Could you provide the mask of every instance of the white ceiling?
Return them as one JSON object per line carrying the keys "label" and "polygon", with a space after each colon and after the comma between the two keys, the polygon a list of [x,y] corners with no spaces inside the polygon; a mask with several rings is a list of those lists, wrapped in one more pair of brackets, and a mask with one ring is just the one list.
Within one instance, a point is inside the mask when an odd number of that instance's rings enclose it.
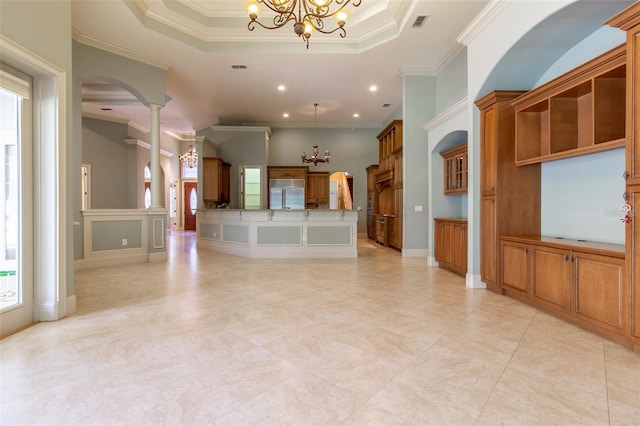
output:
{"label": "white ceiling", "polygon": [[[72,4],[74,37],[77,41],[165,68],[168,103],[161,111],[162,131],[181,136],[214,124],[236,125],[314,126],[314,102],[318,103],[317,127],[382,127],[402,110],[402,75],[436,75],[464,47],[455,40],[486,5],[489,0],[363,0],[358,8],[348,6],[351,14],[346,26],[348,36],[343,39],[336,35],[312,34],[309,48],[294,34],[292,23],[274,31],[258,27],[253,31],[248,30],[249,19],[243,8],[245,0],[74,0]],[[86,81],[83,88],[83,114],[90,117],[126,122],[149,129],[150,112],[130,94],[117,87],[97,81]],[[411,28],[418,15],[428,15],[424,27]],[[259,19],[266,24],[271,19],[264,7]],[[245,64],[247,69],[235,70],[231,65]],[[378,87],[377,92],[369,92],[371,84]],[[280,92],[276,87],[284,84],[287,90]],[[290,118],[281,117],[286,111]]]}

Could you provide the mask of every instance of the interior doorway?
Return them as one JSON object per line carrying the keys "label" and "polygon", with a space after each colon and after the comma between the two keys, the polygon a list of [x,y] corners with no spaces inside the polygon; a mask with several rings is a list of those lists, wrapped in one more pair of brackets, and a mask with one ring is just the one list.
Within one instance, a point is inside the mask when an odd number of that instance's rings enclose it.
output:
{"label": "interior doorway", "polygon": [[197,182],[184,182],[184,189],[184,231],[196,231],[196,220],[197,198]]}

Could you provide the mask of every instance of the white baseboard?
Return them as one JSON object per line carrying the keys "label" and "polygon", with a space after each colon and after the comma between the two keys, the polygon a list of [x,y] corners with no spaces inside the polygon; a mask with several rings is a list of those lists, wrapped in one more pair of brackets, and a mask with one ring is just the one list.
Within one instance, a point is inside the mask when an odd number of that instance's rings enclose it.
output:
{"label": "white baseboard", "polygon": [[56,321],[60,319],[59,310],[60,306],[58,302],[53,302],[49,303],[39,303],[39,314],[38,321]]}
{"label": "white baseboard", "polygon": [[486,284],[481,280],[481,276],[467,273],[466,276],[466,288],[481,289],[486,289]]}
{"label": "white baseboard", "polygon": [[416,257],[414,258],[423,257],[428,257],[429,251],[428,253],[428,249],[404,249],[403,247],[402,252],[402,256],[405,257]]}
{"label": "white baseboard", "polygon": [[436,261],[434,256],[428,256],[427,261],[428,266],[433,267],[439,267],[439,262]]}

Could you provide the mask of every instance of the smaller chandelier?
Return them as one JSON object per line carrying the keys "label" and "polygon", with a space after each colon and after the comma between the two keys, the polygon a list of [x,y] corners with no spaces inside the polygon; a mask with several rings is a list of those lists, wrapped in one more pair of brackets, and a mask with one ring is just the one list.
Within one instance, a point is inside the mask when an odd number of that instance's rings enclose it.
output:
{"label": "smaller chandelier", "polygon": [[198,156],[195,145],[191,145],[184,154],[180,155],[179,158],[183,165],[189,168],[196,168],[198,160]]}
{"label": "smaller chandelier", "polygon": [[313,153],[311,157],[307,157],[305,152],[301,155],[302,163],[313,163],[317,166],[318,163],[330,163],[330,154],[329,150],[325,150],[324,158],[319,157],[318,145],[314,143],[313,148]]}
{"label": "smaller chandelier", "polygon": [[[311,157],[307,157],[305,152],[301,155],[302,163],[312,163],[317,166],[318,163],[330,163],[330,153],[328,149],[324,152],[324,159],[319,156],[318,144],[313,144],[313,153]],[[314,113],[314,133],[317,133],[317,109],[318,103],[314,103],[315,112]]]}
{"label": "smaller chandelier", "polygon": [[[295,34],[302,38],[308,50],[311,33],[315,30],[325,34],[337,32],[342,38],[346,37],[345,25],[348,15],[344,7],[351,3],[354,8],[360,6],[361,0],[325,0],[249,0],[245,5],[250,18],[248,29],[253,32],[256,24],[266,29],[279,29],[292,20]],[[262,4],[277,14],[273,17],[273,25],[266,25],[257,20]],[[337,25],[333,30],[325,29],[324,18],[335,17]]]}

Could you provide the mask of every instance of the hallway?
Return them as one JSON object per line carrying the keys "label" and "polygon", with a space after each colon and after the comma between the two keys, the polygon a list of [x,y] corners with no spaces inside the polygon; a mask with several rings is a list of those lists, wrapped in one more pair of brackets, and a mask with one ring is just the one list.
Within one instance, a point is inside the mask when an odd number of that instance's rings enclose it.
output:
{"label": "hallway", "polygon": [[252,260],[195,249],[195,233],[174,233],[169,239],[168,262],[76,271],[77,314],[57,322],[41,323],[0,341],[1,361],[1,425],[128,425],[157,424],[211,425],[335,425],[446,424],[461,425],[528,424],[633,425],[640,416],[640,356],[623,347],[508,298],[487,291],[466,289],[462,277],[428,266],[425,258],[402,258],[399,252],[359,239],[359,259],[331,260]]}

